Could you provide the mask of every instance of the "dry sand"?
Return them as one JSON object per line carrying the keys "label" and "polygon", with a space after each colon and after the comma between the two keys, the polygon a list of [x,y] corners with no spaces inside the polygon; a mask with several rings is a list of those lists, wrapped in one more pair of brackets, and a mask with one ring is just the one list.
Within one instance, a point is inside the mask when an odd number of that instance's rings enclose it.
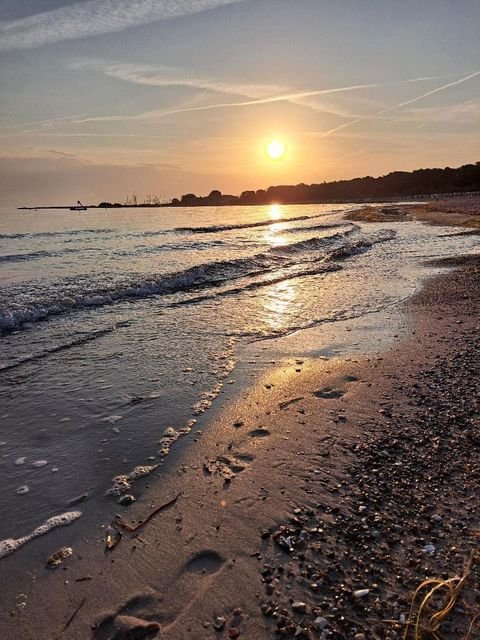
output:
{"label": "dry sand", "polygon": [[[295,360],[273,369],[242,396],[230,401],[183,453],[177,472],[151,483],[139,502],[118,510],[126,521],[134,525],[181,492],[180,498],[132,534],[120,528],[122,539],[112,551],[104,553],[105,529],[77,544],[72,556],[56,569],[42,568],[49,555],[64,543],[61,531],[37,540],[38,568],[29,570],[19,584],[2,584],[4,601],[0,617],[2,636],[10,640],[148,638],[159,636],[168,640],[230,638],[267,639],[282,637],[337,639],[401,638],[412,590],[427,576],[452,576],[461,571],[478,541],[478,483],[480,472],[477,452],[480,441],[478,398],[479,338],[479,259],[457,260],[458,270],[431,280],[420,294],[408,303],[411,336],[384,354],[350,360]],[[466,584],[467,605],[455,615],[446,637],[453,639],[465,636],[466,622],[478,606],[478,594]],[[16,563],[14,555],[1,561]]]}

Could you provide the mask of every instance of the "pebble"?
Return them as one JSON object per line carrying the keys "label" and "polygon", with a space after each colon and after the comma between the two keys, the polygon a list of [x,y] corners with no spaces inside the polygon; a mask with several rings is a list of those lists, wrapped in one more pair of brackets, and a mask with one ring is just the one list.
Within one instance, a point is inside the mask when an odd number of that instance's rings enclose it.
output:
{"label": "pebble", "polygon": [[221,631],[224,629],[226,622],[226,618],[222,617],[216,617],[214,621],[213,625],[216,631]]}
{"label": "pebble", "polygon": [[370,593],[370,589],[364,588],[366,589],[362,589],[356,590],[353,592],[353,597],[357,599],[365,597]]}
{"label": "pebble", "polygon": [[327,619],[321,616],[318,616],[314,621],[314,626],[320,631],[327,627],[329,623]]}
{"label": "pebble", "polygon": [[307,607],[306,603],[301,601],[294,601],[291,606],[294,611],[302,613],[306,611]]}
{"label": "pebble", "polygon": [[436,549],[434,545],[432,544],[428,544],[423,547],[422,552],[427,554],[432,555],[435,553]]}

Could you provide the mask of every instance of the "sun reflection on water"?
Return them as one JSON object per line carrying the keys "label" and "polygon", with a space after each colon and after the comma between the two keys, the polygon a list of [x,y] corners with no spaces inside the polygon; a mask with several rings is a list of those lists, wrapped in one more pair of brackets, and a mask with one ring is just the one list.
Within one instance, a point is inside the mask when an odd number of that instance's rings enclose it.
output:
{"label": "sun reflection on water", "polygon": [[271,204],[269,209],[269,213],[270,217],[274,220],[278,220],[282,218],[283,214],[281,205],[277,204]]}
{"label": "sun reflection on water", "polygon": [[268,288],[268,292],[264,299],[266,320],[270,329],[275,330],[281,330],[290,324],[292,315],[294,314],[294,309],[292,308],[297,297],[297,289],[294,281],[289,280],[277,283]]}

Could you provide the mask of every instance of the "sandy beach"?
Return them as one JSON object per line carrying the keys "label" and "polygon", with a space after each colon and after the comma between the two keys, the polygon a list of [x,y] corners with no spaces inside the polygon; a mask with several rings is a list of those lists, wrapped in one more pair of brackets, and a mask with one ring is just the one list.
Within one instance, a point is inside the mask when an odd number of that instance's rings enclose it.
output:
{"label": "sandy beach", "polygon": [[445,638],[463,638],[478,608],[476,550],[478,539],[478,377],[479,257],[464,257],[440,264],[454,269],[430,279],[422,291],[404,304],[409,334],[389,349],[366,357],[305,359],[302,355],[274,364],[240,395],[233,395],[199,425],[192,446],[185,447],[179,467],[159,480],[149,478],[141,501],[117,509],[119,516],[82,540],[56,569],[44,566],[53,547],[65,545],[63,527],[36,541],[37,568],[23,567],[21,557],[5,557],[3,568],[15,567],[11,582],[5,584],[1,623],[6,638],[32,640],[51,638],[114,640],[141,638],[258,638],[289,637],[356,640],[404,637],[414,590],[427,578],[453,578],[461,575],[473,556],[469,577],[462,584],[461,601],[441,628]]}

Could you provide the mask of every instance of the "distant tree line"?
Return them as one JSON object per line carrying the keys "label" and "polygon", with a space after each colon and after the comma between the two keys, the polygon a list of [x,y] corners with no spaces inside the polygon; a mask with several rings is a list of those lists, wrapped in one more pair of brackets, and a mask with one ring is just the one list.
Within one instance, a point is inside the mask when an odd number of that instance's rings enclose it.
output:
{"label": "distant tree line", "polygon": [[433,169],[421,169],[410,172],[397,171],[377,178],[369,176],[359,178],[314,184],[280,185],[254,191],[252,190],[243,191],[240,196],[222,194],[219,190],[214,190],[207,196],[197,196],[192,193],[185,194],[180,199],[174,198],[171,202],[171,206],[231,205],[246,205],[278,203],[285,204],[315,203],[350,200],[363,200],[406,197],[457,192],[480,191],[480,162],[455,168]]}
{"label": "distant tree line", "polygon": [[101,202],[98,206],[102,208],[135,207],[181,206],[260,205],[273,203],[286,204],[303,204],[341,201],[376,200],[399,198],[419,197],[424,195],[472,192],[480,192],[480,162],[455,168],[445,168],[421,169],[410,172],[397,171],[377,178],[369,176],[359,178],[314,184],[281,185],[269,187],[265,189],[243,191],[239,196],[222,193],[218,190],[212,190],[208,196],[198,196],[192,193],[188,193],[169,202],[154,196],[148,196],[143,203],[137,204],[136,194],[124,204],[107,202]]}

